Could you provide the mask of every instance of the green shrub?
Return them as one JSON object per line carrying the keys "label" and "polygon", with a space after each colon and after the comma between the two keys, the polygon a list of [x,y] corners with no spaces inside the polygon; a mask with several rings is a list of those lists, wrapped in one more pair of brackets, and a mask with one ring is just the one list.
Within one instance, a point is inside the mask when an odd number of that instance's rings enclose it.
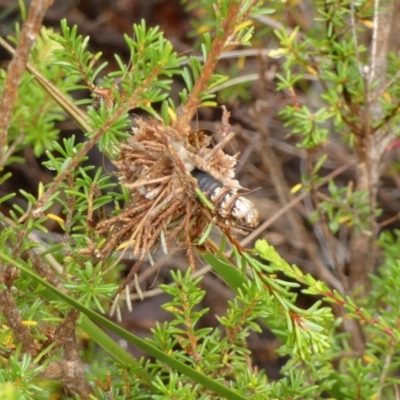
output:
{"label": "green shrub", "polygon": [[[307,249],[314,268],[312,275],[286,262],[266,240],[258,240],[252,250],[245,250],[233,234],[240,223],[252,228],[256,213],[252,203],[245,203],[253,213],[250,220],[235,215],[236,200],[224,206],[189,173],[200,169],[234,192],[234,160],[221,150],[210,149],[207,138],[189,124],[199,108],[217,105],[214,89],[231,81],[216,70],[218,59],[229,46],[248,46],[255,28],[249,18],[271,12],[281,16],[283,5],[272,3],[267,10],[260,1],[222,1],[190,2],[190,7],[201,7],[207,12],[200,22],[207,32],[199,40],[202,58],[178,56],[158,28],[147,28],[145,22],[134,26],[134,37],[124,37],[131,56],[128,64],[115,55],[119,69],[105,75],[101,55],[89,52],[87,39],[62,20],[60,35],[43,30],[31,54],[28,71],[21,76],[11,122],[2,121],[2,167],[23,161],[18,152],[30,146],[35,156],[48,156],[43,165],[55,174],[52,182],[39,186],[37,197],[21,189],[25,209],[15,202],[8,215],[0,214],[0,397],[7,399],[39,399],[60,392],[59,381],[68,397],[112,399],[314,399],[323,397],[340,399],[395,398],[398,388],[399,321],[397,288],[400,283],[398,258],[399,234],[386,231],[379,237],[377,193],[382,157],[396,134],[400,93],[397,77],[399,58],[372,44],[371,56],[362,40],[369,21],[374,17],[374,40],[388,41],[381,24],[390,10],[365,3],[315,2],[315,26],[308,31],[282,29],[275,32],[278,49],[270,50],[270,56],[283,56],[278,87],[291,101],[279,113],[306,153],[308,167],[300,185],[315,207],[309,221],[320,225],[332,265],[321,263],[312,247]],[[165,250],[174,240],[187,246],[188,265],[194,268],[196,251],[236,294],[216,328],[200,328],[198,322],[209,310],[200,307],[205,293],[191,271],[170,271],[174,284],[159,287],[171,298],[162,307],[172,315],[171,322],[157,323],[151,339],[142,340],[101,315],[109,312],[119,314],[124,297],[129,310],[132,286],[142,295],[136,272],[157,244]],[[328,195],[318,191],[328,180],[319,173],[328,160],[323,147],[336,131],[348,145],[357,166],[354,189],[351,183],[344,187],[329,179]],[[247,341],[250,331],[258,331],[271,330],[281,343],[278,353],[288,358],[278,380],[270,380],[264,371],[253,367]],[[87,164],[87,152],[95,145],[114,162],[121,182],[115,184],[105,172]],[[69,114],[85,134],[85,141],[78,144],[74,137],[60,140],[55,124]],[[301,91],[307,94],[307,74],[318,80],[324,105],[317,108],[298,98]],[[345,223],[349,230],[349,273],[345,273],[335,235]],[[118,275],[116,250],[131,252],[138,259],[124,282]],[[99,326],[146,352],[151,358],[136,360]],[[39,243],[36,232],[48,233],[47,221],[58,222],[64,240]],[[96,354],[80,349],[75,333],[86,336],[103,350]],[[177,104],[170,98],[173,79],[179,77],[185,84]],[[81,88],[90,90],[91,97],[75,103],[69,95]],[[231,137],[226,108],[220,121],[226,144]],[[208,236],[214,224],[223,233],[220,246]],[[376,265],[378,245],[384,254],[379,273],[369,278]],[[309,309],[298,306],[299,294],[314,299]],[[6,71],[1,70],[2,99],[7,99]],[[131,110],[141,110],[149,119],[136,118],[132,129]],[[0,201],[7,203],[17,194],[8,192]],[[2,185],[12,178],[8,172],[1,177]],[[24,43],[18,29],[14,43]],[[105,216],[100,212],[106,205],[111,211]],[[62,211],[54,215],[55,204]],[[231,254],[224,249],[229,241]]]}

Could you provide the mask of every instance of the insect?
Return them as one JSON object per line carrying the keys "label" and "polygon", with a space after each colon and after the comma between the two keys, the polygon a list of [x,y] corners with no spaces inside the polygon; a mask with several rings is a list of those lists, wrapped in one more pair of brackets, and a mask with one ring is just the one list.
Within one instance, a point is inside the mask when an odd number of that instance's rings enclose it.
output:
{"label": "insect", "polygon": [[207,173],[198,169],[191,172],[192,176],[197,179],[198,185],[202,192],[204,192],[214,205],[218,213],[221,217],[233,219],[234,225],[240,227],[244,227],[249,229],[253,229],[259,225],[259,212],[251,201],[241,196],[236,191],[224,186],[222,183]]}

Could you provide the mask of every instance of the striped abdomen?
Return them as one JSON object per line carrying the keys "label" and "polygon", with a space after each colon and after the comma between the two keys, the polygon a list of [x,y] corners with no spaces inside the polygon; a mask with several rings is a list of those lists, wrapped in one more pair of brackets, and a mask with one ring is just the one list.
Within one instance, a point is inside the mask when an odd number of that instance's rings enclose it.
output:
{"label": "striped abdomen", "polygon": [[235,225],[253,229],[259,225],[259,214],[253,203],[249,200],[241,196],[235,191],[226,187],[220,182],[207,173],[197,169],[192,172],[192,176],[197,179],[198,185],[202,192],[204,192],[214,205],[219,215],[225,218],[233,218],[236,223]]}

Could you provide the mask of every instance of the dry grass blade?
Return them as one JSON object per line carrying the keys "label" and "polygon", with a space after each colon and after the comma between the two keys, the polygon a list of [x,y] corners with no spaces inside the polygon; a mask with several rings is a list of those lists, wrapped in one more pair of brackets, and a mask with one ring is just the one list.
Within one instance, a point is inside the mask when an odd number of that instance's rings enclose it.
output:
{"label": "dry grass blade", "polygon": [[[27,63],[26,66],[27,71],[33,75],[36,80],[52,97],[77,124],[82,131],[86,132],[90,131],[90,127],[87,122],[87,118],[86,113],[77,107],[68,96],[67,96],[47,79],[29,63]],[[17,52],[12,46],[7,43],[4,39],[0,37],[0,45],[11,54],[13,55]]]}

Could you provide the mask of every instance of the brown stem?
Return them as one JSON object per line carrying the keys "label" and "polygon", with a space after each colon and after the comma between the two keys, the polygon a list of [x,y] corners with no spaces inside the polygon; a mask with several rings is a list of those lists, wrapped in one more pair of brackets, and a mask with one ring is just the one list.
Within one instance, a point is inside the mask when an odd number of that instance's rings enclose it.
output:
{"label": "brown stem", "polygon": [[47,10],[53,2],[53,0],[33,0],[29,12],[27,19],[24,24],[18,46],[15,55],[9,65],[7,75],[4,83],[3,92],[0,104],[0,159],[4,154],[4,150],[7,143],[8,130],[11,122],[11,118],[14,104],[18,94],[18,87],[23,73],[28,61],[30,52],[39,32],[43,18]]}
{"label": "brown stem", "polygon": [[371,49],[371,58],[367,89],[368,89],[368,98],[365,106],[364,121],[365,130],[364,135],[356,137],[355,151],[357,162],[355,189],[361,191],[368,191],[369,195],[370,215],[370,232],[353,233],[350,243],[351,260],[349,267],[349,281],[350,289],[354,290],[363,287],[365,296],[368,292],[369,286],[368,276],[374,271],[377,255],[376,240],[378,232],[378,227],[376,219],[376,203],[378,184],[380,177],[382,159],[386,148],[393,138],[393,135],[385,125],[380,124],[378,129],[373,129],[374,120],[386,122],[383,108],[378,100],[370,101],[370,99],[376,99],[376,94],[380,92],[386,83],[387,59],[387,52],[391,26],[390,22],[394,4],[384,0],[384,7],[375,0],[374,28]]}
{"label": "brown stem", "polygon": [[64,351],[62,360],[58,362],[52,362],[47,367],[40,375],[49,379],[61,381],[65,389],[72,394],[78,394],[80,399],[88,399],[91,391],[88,381],[87,382],[84,366],[79,355],[75,334],[76,323],[79,316],[79,310],[72,309],[66,316],[64,320],[58,327],[53,340],[57,343],[52,353],[59,348],[63,348]]}
{"label": "brown stem", "polygon": [[221,54],[234,33],[237,26],[248,17],[252,8],[258,1],[253,0],[252,3],[247,12],[242,15],[238,15],[243,1],[230,1],[227,15],[217,36],[214,40],[212,44],[210,53],[203,67],[202,71],[193,88],[183,109],[181,114],[178,119],[177,124],[178,129],[184,137],[187,135],[190,122],[197,110],[201,102],[200,96],[202,92],[206,90],[209,81],[213,74]]}
{"label": "brown stem", "polygon": [[126,112],[125,107],[122,107],[115,112],[115,114],[87,141],[71,160],[67,168],[63,171],[59,173],[54,181],[39,200],[35,206],[31,209],[26,212],[19,220],[20,224],[24,221],[30,216],[36,217],[40,216],[42,209],[47,203],[52,195],[57,191],[60,185],[67,176],[71,171],[72,169],[76,167],[81,160],[94,145],[101,137],[124,112]]}
{"label": "brown stem", "polygon": [[[4,316],[6,320],[8,325],[13,333],[17,341],[22,342],[22,351],[29,354],[34,357],[37,353],[37,348],[36,350],[35,344],[28,327],[22,324],[22,317],[13,297],[12,297],[7,289],[2,289],[4,290],[0,290],[0,311]],[[5,271],[3,270],[3,266],[0,266],[1,269],[0,274],[0,283],[5,284],[7,279],[5,275]]]}

